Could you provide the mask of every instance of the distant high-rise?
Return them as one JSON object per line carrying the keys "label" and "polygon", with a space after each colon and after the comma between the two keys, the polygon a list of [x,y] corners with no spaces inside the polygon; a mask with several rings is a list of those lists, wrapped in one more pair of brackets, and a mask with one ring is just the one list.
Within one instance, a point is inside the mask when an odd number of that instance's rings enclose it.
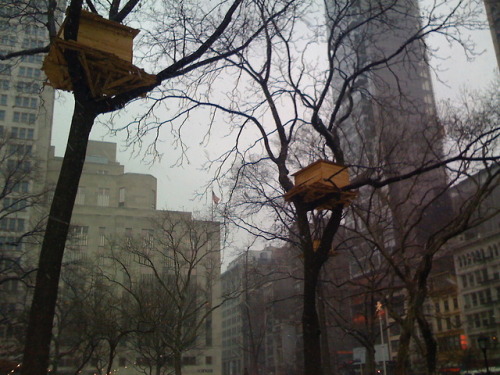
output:
{"label": "distant high-rise", "polygon": [[489,24],[496,55],[497,63],[500,70],[500,2],[497,0],[484,0],[484,3]]}
{"label": "distant high-rise", "polygon": [[[398,176],[442,158],[443,132],[437,118],[431,78],[424,41],[414,37],[421,28],[420,12],[417,0],[385,1],[360,0],[352,2],[327,2],[328,21],[340,25],[332,28],[333,41],[342,38],[343,46],[338,53],[337,62],[340,82],[346,77],[356,77],[349,84],[349,93],[346,105],[352,100],[352,114],[349,120],[340,124],[340,132],[345,140],[343,144],[347,164],[354,165],[353,170],[359,167],[358,173],[381,173],[385,177]],[[422,215],[422,210],[446,184],[446,174],[441,168],[389,186],[389,202],[392,212],[392,226],[398,231],[408,220],[408,215]],[[424,219],[414,234],[421,237],[432,226]],[[342,35],[354,25],[360,25],[346,37]],[[367,73],[362,69],[372,64],[376,64]],[[342,10],[344,17],[341,21],[335,19]]]}

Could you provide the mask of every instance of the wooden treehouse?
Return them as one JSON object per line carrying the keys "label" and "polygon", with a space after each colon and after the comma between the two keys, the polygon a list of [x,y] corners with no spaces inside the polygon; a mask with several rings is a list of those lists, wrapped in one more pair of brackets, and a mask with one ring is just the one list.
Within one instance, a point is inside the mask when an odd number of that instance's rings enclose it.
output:
{"label": "wooden treehouse", "polygon": [[154,84],[157,76],[149,74],[132,64],[133,56],[133,39],[140,31],[106,19],[90,12],[82,10],[78,34],[76,41],[63,39],[65,20],[57,36],[52,42],[49,54],[45,58],[42,68],[46,74],[50,85],[57,89],[69,91],[73,90],[72,84],[64,54],[65,50],[70,50],[79,52],[78,56],[84,70],[87,83],[94,98],[109,97],[137,88]]}
{"label": "wooden treehouse", "polygon": [[310,209],[317,209],[319,210],[332,209],[339,204],[348,205],[355,197],[357,193],[352,191],[342,191],[343,187],[348,186],[350,182],[348,170],[346,166],[323,160],[319,160],[302,169],[294,174],[295,181],[295,185],[285,196],[285,201],[291,201],[297,199],[307,204]]}

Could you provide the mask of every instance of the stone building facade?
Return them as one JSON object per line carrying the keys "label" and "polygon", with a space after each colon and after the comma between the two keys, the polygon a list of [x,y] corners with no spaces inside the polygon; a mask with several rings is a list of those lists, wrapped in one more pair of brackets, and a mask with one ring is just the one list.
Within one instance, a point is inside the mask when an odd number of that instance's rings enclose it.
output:
{"label": "stone building facade", "polygon": [[[193,328],[193,342],[185,338],[184,345],[192,349],[182,351],[182,374],[221,373],[220,348],[221,314],[218,308],[221,302],[220,287],[220,229],[218,223],[194,219],[190,213],[156,210],[156,178],[150,175],[131,173],[125,173],[124,166],[116,161],[116,143],[90,141],[85,164],[77,195],[65,257],[66,266],[73,267],[88,266],[100,268],[109,279],[114,281],[117,295],[125,295],[124,290],[129,278],[133,279],[132,284],[139,288],[141,296],[156,292],[147,303],[154,310],[153,302],[166,298],[163,309],[167,309],[177,301],[191,299],[191,303],[198,308],[197,302],[206,305],[191,318],[190,323],[182,322],[185,335]],[[126,339],[119,349],[113,369],[126,374],[135,374],[155,363],[149,356],[131,349],[132,343]],[[55,182],[63,159],[52,155],[49,160],[47,178],[49,182]],[[183,294],[158,289],[158,283],[168,282],[179,288],[186,288]],[[66,358],[61,364],[60,372],[67,368],[69,373],[76,366],[76,359]],[[166,357],[164,366],[173,366],[169,346],[160,355]],[[95,373],[98,362],[96,358],[86,366],[88,374]],[[150,324],[161,322],[161,317],[152,320]],[[187,315],[191,311],[186,308],[181,313]],[[196,332],[192,326],[201,322]],[[129,322],[133,329],[133,316]],[[188,272],[191,284],[186,281]],[[174,314],[172,320],[181,318]],[[171,236],[171,241],[166,240],[165,236]],[[197,297],[190,297],[189,293],[194,293]],[[167,331],[165,338],[172,334]],[[127,264],[121,269],[119,264]],[[169,325],[170,321],[166,320],[164,324]]]}

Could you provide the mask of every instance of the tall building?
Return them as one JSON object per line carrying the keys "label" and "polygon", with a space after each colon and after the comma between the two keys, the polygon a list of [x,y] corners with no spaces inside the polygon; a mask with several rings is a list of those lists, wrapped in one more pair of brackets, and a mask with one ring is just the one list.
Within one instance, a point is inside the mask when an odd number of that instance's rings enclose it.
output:
{"label": "tall building", "polygon": [[222,307],[222,375],[247,375],[262,374],[289,375],[299,374],[302,367],[300,348],[301,337],[300,318],[297,314],[300,310],[300,282],[290,276],[290,252],[283,248],[267,248],[261,251],[248,250],[231,262],[222,276],[222,285],[223,295],[230,296]]}
{"label": "tall building", "polygon": [[[485,199],[477,209],[472,220],[480,218],[490,218],[481,224],[468,230],[458,237],[450,247],[453,252],[455,267],[457,275],[457,285],[462,316],[466,338],[466,346],[477,357],[482,358],[481,350],[478,339],[487,339],[487,353],[490,365],[500,369],[500,344],[498,340],[500,336],[500,215],[498,215],[498,203],[500,199],[500,190],[497,176],[495,187],[491,194]],[[456,210],[460,210],[467,201],[481,185],[481,181],[492,171],[483,170],[465,180],[453,188],[453,200]],[[478,361],[469,365],[478,368],[483,367],[483,361]],[[493,172],[499,168],[492,168]]]}
{"label": "tall building", "polygon": [[[394,2],[361,0],[351,2],[327,2],[327,19],[333,27],[331,31],[332,44],[340,40],[342,47],[337,47],[335,64],[339,72],[333,88],[334,96],[346,81],[348,92],[344,100],[344,108],[353,108],[350,118],[339,123],[339,132],[345,140],[343,146],[347,163],[358,176],[370,172],[386,178],[406,173],[442,157],[443,130],[437,120],[433,90],[424,40],[411,40],[421,27],[420,11],[416,0],[406,0]],[[387,219],[387,225],[393,228],[393,237],[403,232],[409,217],[419,222],[413,233],[413,242],[421,242],[435,227],[427,218],[443,215],[446,209],[433,208],[431,212],[425,212],[424,208],[446,185],[446,176],[444,170],[438,169],[405,181],[392,184],[382,192],[387,196],[391,214]],[[367,72],[359,74],[366,66],[379,61],[386,61]],[[365,196],[362,190],[356,202],[363,202]]]}
{"label": "tall building", "polygon": [[[38,240],[36,235],[42,228],[43,209],[40,204],[45,200],[46,169],[50,146],[54,100],[54,89],[44,86],[45,75],[40,70],[44,56],[39,54],[0,61],[0,183],[1,188],[0,197],[0,328],[1,351],[3,355],[16,352],[19,348],[20,325],[22,317],[17,313],[26,302],[22,292],[24,282],[28,281],[28,271],[34,268],[31,260],[36,258]],[[35,2],[25,2],[21,8],[20,3],[8,1],[0,1],[0,54],[30,49],[46,45],[48,38],[47,31],[43,24],[43,17],[37,20],[31,17],[15,18],[20,11],[29,12],[34,11]]]}
{"label": "tall building", "polygon": [[484,0],[484,3],[489,24],[496,56],[497,64],[500,70],[500,3],[495,0]]}
{"label": "tall building", "polygon": [[[422,26],[418,0],[386,1],[359,0],[355,1],[327,1],[327,22],[330,27],[331,50],[335,55],[336,80],[331,86],[335,96],[346,83],[346,96],[340,112],[352,110],[349,118],[339,122],[339,132],[342,136],[346,162],[356,175],[367,175],[388,178],[407,173],[443,157],[443,131],[438,121],[425,42],[414,37]],[[412,270],[428,237],[446,223],[450,209],[447,198],[436,199],[446,191],[447,178],[443,168],[389,185],[381,189],[362,188],[352,205],[355,209],[346,217],[347,235],[351,245],[343,252],[351,257],[349,267],[351,281],[356,287],[344,287],[335,298],[349,306],[340,306],[339,311],[348,310],[336,319],[340,328],[348,327],[357,341],[356,345],[372,355],[366,357],[367,371],[382,369],[381,359],[372,353],[377,345],[388,344],[389,360],[394,360],[397,351],[400,328],[392,319],[381,320],[376,316],[375,305],[379,299],[385,299],[395,315],[405,316],[405,290],[401,280],[396,277],[380,252],[381,248],[393,255],[394,264]],[[353,348],[338,344],[343,352]],[[372,64],[377,64],[368,71],[362,70]],[[425,363],[419,359],[413,366]]]}
{"label": "tall building", "polygon": [[[194,219],[190,213],[156,210],[156,179],[150,175],[123,172],[125,167],[116,161],[116,143],[90,141],[76,200],[65,257],[65,264],[77,273],[82,269],[99,269],[103,272],[94,277],[113,280],[115,295],[120,297],[115,303],[115,309],[123,308],[117,319],[123,319],[123,315],[128,316],[125,328],[132,331],[137,318],[145,332],[130,336],[119,347],[114,369],[126,374],[137,374],[142,370],[156,366],[173,368],[172,341],[179,340],[178,349],[182,354],[182,374],[221,373],[220,347],[221,313],[216,307],[220,304],[220,228],[218,223]],[[63,159],[52,155],[48,164],[48,181],[55,183]],[[80,358],[69,356],[60,361],[60,371],[74,371]],[[85,368],[88,374],[94,373],[99,367],[100,359],[96,353]],[[181,336],[176,336],[173,327],[180,327]],[[148,328],[154,325],[156,330],[148,336]],[[91,277],[87,283],[94,285],[96,281]]]}

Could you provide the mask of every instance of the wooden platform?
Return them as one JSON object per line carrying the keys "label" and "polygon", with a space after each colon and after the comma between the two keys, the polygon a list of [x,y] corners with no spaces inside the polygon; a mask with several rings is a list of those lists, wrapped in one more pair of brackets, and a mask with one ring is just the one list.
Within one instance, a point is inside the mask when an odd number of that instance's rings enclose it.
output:
{"label": "wooden platform", "polygon": [[340,204],[349,205],[357,195],[357,192],[353,191],[349,191],[343,192],[333,184],[329,186],[322,182],[317,182],[310,184],[304,184],[296,186],[284,195],[285,201],[291,201],[298,198],[312,209],[325,210],[331,210]]}
{"label": "wooden platform", "polygon": [[137,88],[152,85],[156,83],[156,76],[145,72],[144,70],[135,66],[130,62],[122,59],[112,53],[106,52],[72,41],[66,41],[60,38],[55,38],[51,46],[50,51],[45,60],[42,67],[48,78],[50,85],[55,88],[69,91],[73,90],[72,84],[67,67],[67,63],[64,57],[64,51],[69,50],[78,51],[80,61],[85,71],[87,83],[94,98],[104,97],[111,97],[124,92]]}

